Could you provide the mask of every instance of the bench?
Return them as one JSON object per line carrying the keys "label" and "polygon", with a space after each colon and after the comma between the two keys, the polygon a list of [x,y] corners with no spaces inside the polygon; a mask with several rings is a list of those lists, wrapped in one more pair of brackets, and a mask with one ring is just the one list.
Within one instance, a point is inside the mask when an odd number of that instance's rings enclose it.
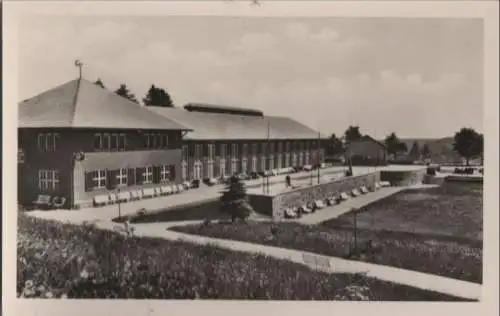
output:
{"label": "bench", "polygon": [[126,191],[120,191],[116,196],[116,201],[119,202],[127,202],[131,199],[131,195],[130,192]]}
{"label": "bench", "polygon": [[151,198],[155,196],[155,189],[153,188],[144,188],[146,189],[142,189],[141,193],[141,197],[144,198]]}
{"label": "bench", "polygon": [[48,208],[52,206],[52,197],[49,195],[43,194],[39,194],[41,195],[38,195],[36,200],[32,202],[34,205],[34,206],[42,208]]}
{"label": "bench", "polygon": [[107,194],[100,194],[102,195],[98,195],[94,196],[93,200],[94,206],[102,206],[108,204],[110,201],[109,195]]}
{"label": "bench", "polygon": [[164,195],[168,195],[173,193],[173,191],[172,187],[168,185],[163,185],[165,186],[161,186],[161,194]]}

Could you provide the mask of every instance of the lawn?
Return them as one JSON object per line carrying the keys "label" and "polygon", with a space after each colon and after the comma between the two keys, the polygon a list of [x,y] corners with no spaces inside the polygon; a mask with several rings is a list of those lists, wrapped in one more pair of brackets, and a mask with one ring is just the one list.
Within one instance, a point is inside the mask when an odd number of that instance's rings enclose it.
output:
{"label": "lawn", "polygon": [[[469,183],[445,182],[441,187],[435,188],[403,191],[360,209],[357,215],[357,227],[378,230],[402,231],[441,236],[442,235],[464,240],[482,240],[482,223],[483,219],[482,212],[482,183]],[[345,214],[337,218],[322,224],[331,227],[353,227],[353,214]]]}
{"label": "lawn", "polygon": [[[209,219],[212,220],[222,220],[231,218],[225,213],[220,212],[220,203],[218,199],[211,200],[177,206],[169,209],[151,212],[143,216],[134,216],[130,219],[132,223],[140,223],[161,222],[178,221],[201,220]],[[127,218],[125,216],[120,220],[115,218],[115,221],[123,221]]]}
{"label": "lawn", "polygon": [[[239,240],[307,251],[326,255],[343,257],[439,275],[478,283],[482,283],[482,242],[481,235],[482,227],[481,220],[482,188],[476,184],[455,184],[451,183],[439,188],[403,192],[387,198],[362,209],[358,216],[357,249],[365,253],[349,255],[353,247],[352,214],[345,215],[336,220],[332,220],[319,225],[308,226],[297,223],[284,222],[276,223],[251,222],[247,224],[231,225],[213,223],[207,226],[196,225],[172,228],[177,231],[219,238]],[[421,196],[433,197],[431,201],[421,198]]]}
{"label": "lawn", "polygon": [[427,301],[432,300],[462,300],[442,294],[421,290],[352,274],[329,274],[313,271],[302,265],[259,255],[254,255],[220,249],[212,246],[200,246],[151,238],[140,238],[116,232],[100,230],[90,225],[78,226],[32,218],[21,214],[18,223],[17,294],[23,297],[36,297],[162,299],[263,299],[286,300],[397,300]]}

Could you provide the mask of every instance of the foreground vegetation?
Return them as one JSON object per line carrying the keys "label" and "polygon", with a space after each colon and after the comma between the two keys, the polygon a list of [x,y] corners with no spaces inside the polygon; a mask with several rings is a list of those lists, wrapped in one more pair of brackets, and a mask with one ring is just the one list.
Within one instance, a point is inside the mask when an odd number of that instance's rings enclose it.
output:
{"label": "foreground vegetation", "polygon": [[232,225],[221,223],[213,223],[209,225],[197,225],[172,228],[177,231],[219,238],[239,240],[313,252],[326,255],[342,257],[434,274],[478,283],[482,283],[482,192],[481,185],[448,183],[439,188],[403,192],[377,202],[360,210],[357,216],[356,252],[354,248],[353,214],[346,214],[320,225],[307,226],[296,223],[249,222],[248,224]]}
{"label": "foreground vegetation", "polygon": [[23,297],[113,298],[186,299],[244,299],[317,300],[462,300],[445,295],[381,281],[358,275],[344,274],[330,275],[310,270],[304,266],[263,256],[228,251],[209,246],[199,246],[150,238],[139,238],[115,232],[99,230],[89,225],[77,226],[37,219],[21,215],[19,219],[18,232],[17,294]]}

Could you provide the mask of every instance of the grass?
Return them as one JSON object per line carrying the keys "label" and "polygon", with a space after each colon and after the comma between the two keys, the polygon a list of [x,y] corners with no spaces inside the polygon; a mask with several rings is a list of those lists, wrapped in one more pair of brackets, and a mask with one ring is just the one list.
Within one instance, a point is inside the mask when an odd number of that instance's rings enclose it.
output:
{"label": "grass", "polygon": [[349,256],[354,244],[353,239],[352,214],[348,214],[322,224],[309,226],[293,223],[250,222],[246,224],[235,225],[213,224],[206,226],[189,226],[172,228],[177,231],[219,238],[239,240],[313,252],[326,255],[342,257],[439,275],[482,284],[482,213],[481,209],[482,199],[482,190],[479,184],[447,183],[443,187],[423,190],[403,192],[374,203],[362,209],[358,215],[357,246],[363,252]]}
{"label": "grass", "polygon": [[[131,222],[136,223],[167,222],[174,221],[205,220],[203,219],[218,220],[225,220],[231,218],[225,213],[220,212],[220,203],[218,199],[213,199],[211,200],[182,205],[171,208],[165,210],[155,211],[142,216],[130,216]],[[116,219],[116,221],[123,221],[128,218],[124,217],[120,220]]]}
{"label": "grass", "polygon": [[464,301],[458,298],[352,274],[329,274],[313,271],[302,265],[264,256],[229,251],[210,246],[200,246],[151,238],[138,238],[129,234],[100,230],[90,225],[77,226],[20,215],[18,223],[17,292],[19,297],[118,298],[141,299],[256,299],[293,300],[371,300]]}

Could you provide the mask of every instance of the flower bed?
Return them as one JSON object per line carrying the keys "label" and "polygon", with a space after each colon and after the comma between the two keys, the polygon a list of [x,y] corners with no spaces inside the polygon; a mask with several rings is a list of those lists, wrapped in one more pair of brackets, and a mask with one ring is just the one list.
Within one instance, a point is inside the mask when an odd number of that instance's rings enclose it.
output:
{"label": "flower bed", "polygon": [[140,238],[116,232],[100,230],[88,225],[77,226],[38,219],[20,215],[18,226],[17,296],[28,297],[108,298],[159,299],[194,299],[198,298],[223,299],[338,300],[462,300],[445,295],[381,281],[359,275],[345,274],[330,275],[313,271],[302,265],[274,259],[261,255],[253,255],[237,252],[232,252],[209,246],[199,246],[150,238]]}

